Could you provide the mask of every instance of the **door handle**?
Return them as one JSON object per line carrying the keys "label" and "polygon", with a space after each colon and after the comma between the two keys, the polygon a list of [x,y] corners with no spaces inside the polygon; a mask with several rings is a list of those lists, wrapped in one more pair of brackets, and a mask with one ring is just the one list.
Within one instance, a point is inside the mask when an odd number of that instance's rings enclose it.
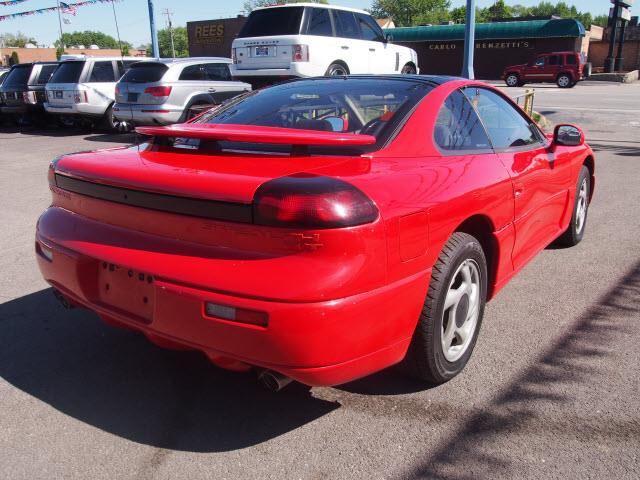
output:
{"label": "door handle", "polygon": [[210,88],[209,87],[208,92],[212,93],[216,92],[216,89],[214,88]]}
{"label": "door handle", "polygon": [[344,45],[340,47],[344,50],[348,50],[349,48],[349,46]]}

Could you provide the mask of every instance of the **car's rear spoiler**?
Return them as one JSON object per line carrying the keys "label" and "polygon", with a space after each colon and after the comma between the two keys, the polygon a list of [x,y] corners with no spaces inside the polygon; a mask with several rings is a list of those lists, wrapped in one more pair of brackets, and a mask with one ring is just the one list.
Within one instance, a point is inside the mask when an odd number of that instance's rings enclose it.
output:
{"label": "car's rear spoiler", "polygon": [[260,126],[227,124],[178,124],[164,127],[149,126],[136,128],[136,132],[145,135],[168,137],[189,138],[208,140],[218,140],[238,142],[276,144],[321,146],[359,146],[376,144],[376,136],[349,133]]}

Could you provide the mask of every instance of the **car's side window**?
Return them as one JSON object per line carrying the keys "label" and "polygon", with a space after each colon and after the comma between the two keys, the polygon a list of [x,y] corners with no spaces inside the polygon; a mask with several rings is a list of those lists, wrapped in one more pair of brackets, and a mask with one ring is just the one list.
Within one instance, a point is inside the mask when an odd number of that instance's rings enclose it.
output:
{"label": "car's side window", "polygon": [[476,109],[495,150],[531,146],[542,143],[542,137],[536,126],[515,107],[498,94],[485,88],[467,87],[463,91]]}
{"label": "car's side window", "polygon": [[357,20],[362,33],[362,39],[369,41],[381,41],[382,39],[378,30],[374,28],[369,21],[370,17],[366,15],[360,14],[356,14]]}
{"label": "car's side window", "polygon": [[360,31],[354,15],[353,13],[348,11],[334,10],[333,12],[336,23],[336,36],[346,38],[360,39]]}
{"label": "car's side window", "polygon": [[323,8],[310,8],[310,17],[307,32],[308,35],[326,36],[333,36],[333,31],[329,9]]}
{"label": "car's side window", "polygon": [[43,65],[38,75],[36,82],[37,85],[43,85],[47,83],[53,74],[56,69],[58,65]]}
{"label": "car's side window", "polygon": [[565,60],[565,64],[570,65],[576,65],[576,57],[573,55],[567,55]]}
{"label": "car's side window", "polygon": [[434,129],[434,140],[437,146],[446,151],[485,151],[491,149],[491,144],[486,132],[475,110],[464,94],[457,90],[447,98],[440,111]]}
{"label": "car's side window", "polygon": [[94,62],[90,77],[88,81],[90,82],[112,82],[116,81],[112,61],[97,61]]}
{"label": "car's side window", "polygon": [[535,66],[541,67],[544,66],[544,61],[545,61],[544,57],[540,57],[535,60],[534,65]]}
{"label": "car's side window", "polygon": [[205,64],[205,72],[208,80],[215,81],[227,81],[231,80],[231,77],[228,65],[223,63],[217,63],[215,64]]}
{"label": "car's side window", "polygon": [[180,75],[179,80],[204,80],[205,78],[203,65],[197,64],[198,65],[193,65],[185,67],[182,71]]}
{"label": "car's side window", "polygon": [[549,65],[554,65],[552,66],[559,65],[560,65],[561,61],[560,63],[561,57],[558,55],[552,55],[548,57],[549,59],[548,61]]}

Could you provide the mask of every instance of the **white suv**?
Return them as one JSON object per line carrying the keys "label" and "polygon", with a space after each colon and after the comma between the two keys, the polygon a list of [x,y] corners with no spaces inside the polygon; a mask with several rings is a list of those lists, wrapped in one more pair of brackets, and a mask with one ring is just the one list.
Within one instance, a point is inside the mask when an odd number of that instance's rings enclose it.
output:
{"label": "white suv", "polygon": [[253,11],[232,45],[232,73],[235,78],[252,83],[255,88],[284,78],[368,73],[381,74],[404,73],[418,73],[417,53],[409,48],[389,43],[381,28],[368,12],[349,8],[308,3],[297,3],[260,8]]}
{"label": "white suv", "polygon": [[75,123],[92,123],[102,120],[108,129],[115,129],[119,128],[119,123],[113,116],[112,107],[115,100],[115,84],[128,68],[133,63],[151,59],[135,57],[109,57],[63,56],[58,67],[45,87],[47,101],[44,105],[47,112],[65,117]]}

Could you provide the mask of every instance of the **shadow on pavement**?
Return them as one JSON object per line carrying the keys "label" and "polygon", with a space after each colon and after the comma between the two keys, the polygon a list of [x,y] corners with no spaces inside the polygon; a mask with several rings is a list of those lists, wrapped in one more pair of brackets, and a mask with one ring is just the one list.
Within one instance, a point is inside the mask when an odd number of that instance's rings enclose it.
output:
{"label": "shadow on pavement", "polygon": [[121,437],[140,443],[160,448],[197,452],[214,452],[234,450],[258,444],[300,427],[339,408],[339,404],[311,397],[310,389],[294,384],[278,394],[269,393],[259,385],[252,374],[231,373],[215,368],[200,353],[166,351],[152,345],[141,334],[112,328],[105,325],[93,314],[85,310],[64,310],[54,299],[51,290],[47,289],[0,305],[0,376],[12,385],[74,418]]}
{"label": "shadow on pavement", "polygon": [[508,435],[526,435],[539,436],[543,430],[546,435],[567,435],[588,438],[604,435],[615,436],[621,439],[638,438],[640,431],[631,418],[629,423],[590,423],[582,418],[564,418],[562,424],[542,425],[544,414],[539,413],[541,405],[548,401],[556,413],[565,404],[575,402],[568,387],[572,384],[592,382],[597,371],[597,358],[606,358],[615,347],[616,339],[630,331],[627,324],[620,322],[620,318],[640,318],[640,261],[602,299],[582,315],[567,332],[542,353],[537,364],[527,369],[510,384],[506,386],[491,404],[476,415],[469,417],[452,438],[425,461],[406,472],[407,478],[435,478],[458,479],[509,477],[517,477],[522,458],[511,458],[508,449],[502,451],[493,444]]}
{"label": "shadow on pavement", "polygon": [[636,157],[640,157],[640,146],[630,144],[636,144],[640,142],[626,142],[604,143],[600,143],[588,141],[589,144],[595,152],[609,152],[615,155],[624,156]]}

